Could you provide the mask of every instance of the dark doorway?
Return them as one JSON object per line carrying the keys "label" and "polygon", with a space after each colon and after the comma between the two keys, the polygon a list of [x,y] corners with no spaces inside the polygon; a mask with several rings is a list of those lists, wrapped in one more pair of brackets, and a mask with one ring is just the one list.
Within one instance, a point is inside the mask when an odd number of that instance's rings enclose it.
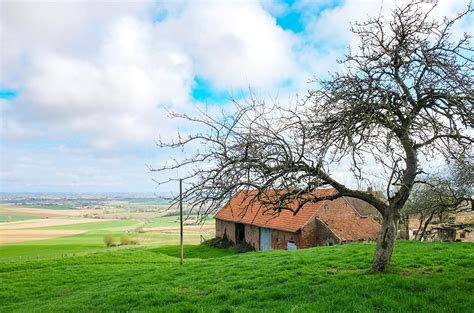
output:
{"label": "dark doorway", "polygon": [[240,224],[236,223],[235,225],[236,237],[236,243],[244,242],[245,240],[245,226],[244,224]]}

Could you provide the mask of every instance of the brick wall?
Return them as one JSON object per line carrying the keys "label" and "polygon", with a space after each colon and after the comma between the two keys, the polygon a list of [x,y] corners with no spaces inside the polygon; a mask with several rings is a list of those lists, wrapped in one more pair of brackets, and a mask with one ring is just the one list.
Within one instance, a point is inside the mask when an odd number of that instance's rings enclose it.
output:
{"label": "brick wall", "polygon": [[225,221],[217,219],[215,220],[216,232],[216,237],[221,238],[223,238],[225,233],[229,240],[235,243],[236,241],[235,234],[235,223]]}
{"label": "brick wall", "polygon": [[[216,219],[215,221],[216,233],[216,237],[223,238],[225,233],[229,240],[235,243],[236,241],[235,234],[236,236],[235,229],[235,223]],[[259,227],[251,225],[244,225],[245,235],[245,241],[253,246],[257,250],[259,250],[260,232]]]}
{"label": "brick wall", "polygon": [[259,227],[245,224],[245,241],[251,245],[258,251],[260,246],[259,244],[260,240],[260,231]]}
{"label": "brick wall", "polygon": [[283,231],[272,229],[272,249],[286,249],[287,247],[287,242],[290,240],[294,241],[298,248],[300,248],[299,247],[298,243],[300,238],[299,234]]}
{"label": "brick wall", "polygon": [[[276,230],[272,230],[272,249],[286,249],[288,241],[294,241],[298,249],[300,249],[324,245],[330,245],[339,243],[339,239],[328,229],[326,225],[318,220],[314,219],[309,222],[299,231],[294,233]],[[345,212],[341,214],[350,214],[351,212]]]}
{"label": "brick wall", "polygon": [[301,230],[301,237],[300,242],[298,246],[298,248],[305,248],[312,247],[318,245],[318,231],[317,226],[316,219],[311,219]]}
{"label": "brick wall", "polygon": [[322,245],[332,245],[337,244],[340,242],[338,238],[334,235],[324,223],[319,220],[315,219],[315,245],[321,246]]}

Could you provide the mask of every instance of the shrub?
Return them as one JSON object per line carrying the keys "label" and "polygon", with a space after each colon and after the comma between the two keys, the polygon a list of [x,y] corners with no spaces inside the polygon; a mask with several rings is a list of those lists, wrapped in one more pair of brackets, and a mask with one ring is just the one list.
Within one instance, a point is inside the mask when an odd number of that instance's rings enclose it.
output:
{"label": "shrub", "polygon": [[222,238],[217,237],[205,241],[201,244],[206,245],[211,247],[220,248],[229,248],[237,252],[238,253],[242,253],[251,251],[255,251],[255,249],[253,246],[246,242],[241,242],[237,244],[236,245],[225,236]]}
{"label": "shrub", "polygon": [[220,248],[229,248],[233,246],[233,243],[226,238],[228,237],[221,238],[217,237],[205,241],[201,244],[206,245],[211,247]]}
{"label": "shrub", "polygon": [[125,234],[123,235],[122,236],[120,241],[120,245],[137,245],[138,243],[137,241],[130,239],[131,238],[127,235],[129,234]]}
{"label": "shrub", "polygon": [[131,241],[130,240],[129,236],[127,234],[123,234],[121,237],[120,241],[121,245],[129,245]]}
{"label": "shrub", "polygon": [[105,235],[104,238],[104,242],[108,248],[109,247],[115,246],[114,241],[114,239],[112,235]]}
{"label": "shrub", "polygon": [[138,226],[135,230],[135,232],[140,233],[145,233],[145,231],[143,227],[144,226]]}
{"label": "shrub", "polygon": [[241,242],[237,244],[232,249],[238,253],[243,253],[253,251],[255,251],[255,249],[253,246],[246,242]]}

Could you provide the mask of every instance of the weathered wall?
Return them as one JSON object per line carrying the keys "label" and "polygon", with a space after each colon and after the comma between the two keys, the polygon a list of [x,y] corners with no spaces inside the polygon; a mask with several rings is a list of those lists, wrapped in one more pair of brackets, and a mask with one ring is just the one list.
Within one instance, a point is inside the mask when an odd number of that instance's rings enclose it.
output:
{"label": "weathered wall", "polygon": [[288,241],[294,241],[298,249],[307,248],[316,246],[327,245],[331,245],[340,243],[340,240],[321,222],[315,219],[304,226],[303,229],[295,233],[288,232],[276,230],[272,230],[272,249],[286,249],[287,247]]}
{"label": "weathered wall", "polygon": [[235,234],[236,236],[235,229],[235,223],[225,221],[217,219],[215,220],[216,232],[216,237],[221,238],[223,238],[225,234],[229,240],[235,243],[236,241]]}
{"label": "weathered wall", "polygon": [[474,244],[474,232],[472,231],[470,232],[465,232],[465,238],[461,241],[469,242],[473,242]]}
{"label": "weathered wall", "polygon": [[315,245],[321,246],[322,245],[326,246],[328,245],[332,245],[340,243],[340,241],[329,229],[324,223],[317,219],[315,219]]}
{"label": "weathered wall", "polygon": [[472,210],[470,211],[460,212],[455,215],[455,221],[453,221],[457,224],[474,224],[474,211]]}
{"label": "weathered wall", "polygon": [[300,232],[301,232],[300,237],[300,244],[299,242],[298,248],[305,248],[312,247],[318,245],[318,239],[317,226],[316,219],[313,218],[305,225],[303,227]]}
{"label": "weathered wall", "polygon": [[[217,219],[215,220],[216,232],[216,237],[223,238],[225,233],[229,241],[236,243],[235,223]],[[253,246],[257,250],[259,250],[259,246],[260,236],[259,227],[251,225],[244,225],[245,235],[245,241]]]}
{"label": "weathered wall", "polygon": [[260,247],[260,232],[259,227],[245,224],[245,241],[251,245],[258,251]]}
{"label": "weathered wall", "polygon": [[472,231],[461,230],[457,230],[456,233],[455,241],[470,242],[474,242],[474,232]]}
{"label": "weathered wall", "polygon": [[301,237],[299,233],[294,233],[283,231],[273,229],[272,232],[272,249],[286,249],[288,241],[294,241],[298,249],[299,247],[300,249],[300,237]]}

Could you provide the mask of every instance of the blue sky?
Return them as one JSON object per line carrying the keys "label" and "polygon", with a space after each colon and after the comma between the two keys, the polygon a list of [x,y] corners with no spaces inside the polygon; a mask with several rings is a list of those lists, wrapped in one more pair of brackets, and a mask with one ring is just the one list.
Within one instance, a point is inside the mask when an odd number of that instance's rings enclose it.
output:
{"label": "blue sky", "polygon": [[17,97],[17,92],[15,90],[3,89],[0,88],[0,99],[11,100]]}
{"label": "blue sky", "polygon": [[[195,113],[203,108],[231,109],[230,98],[244,102],[250,89],[259,96],[291,102],[297,94],[304,94],[311,86],[306,83],[313,76],[321,77],[339,69],[336,59],[342,56],[347,46],[356,44],[349,30],[350,21],[361,20],[380,11],[382,1],[358,0],[353,1],[309,0],[282,1],[274,0],[250,1],[184,1],[180,2],[143,0],[132,2],[26,2],[20,1],[0,2],[0,43],[3,52],[0,57],[1,159],[0,192],[101,192],[112,191],[155,192],[154,176],[148,172],[146,164],[159,166],[174,156],[168,151],[159,151],[153,141],[158,138],[170,139],[176,136],[179,129],[193,130],[190,126],[169,118],[168,111]],[[449,14],[464,6],[466,1],[450,2],[440,2],[439,14]],[[388,12],[393,4],[385,0],[383,12]]]}

